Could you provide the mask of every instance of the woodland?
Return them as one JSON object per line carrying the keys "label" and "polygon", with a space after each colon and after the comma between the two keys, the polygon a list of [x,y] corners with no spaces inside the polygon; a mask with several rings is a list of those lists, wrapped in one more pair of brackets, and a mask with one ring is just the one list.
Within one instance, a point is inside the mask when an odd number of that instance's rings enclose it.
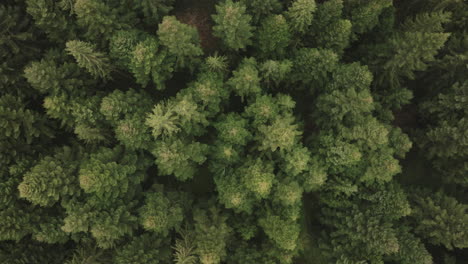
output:
{"label": "woodland", "polygon": [[461,0],[71,0],[1,0],[0,9],[0,264],[468,264],[468,1]]}

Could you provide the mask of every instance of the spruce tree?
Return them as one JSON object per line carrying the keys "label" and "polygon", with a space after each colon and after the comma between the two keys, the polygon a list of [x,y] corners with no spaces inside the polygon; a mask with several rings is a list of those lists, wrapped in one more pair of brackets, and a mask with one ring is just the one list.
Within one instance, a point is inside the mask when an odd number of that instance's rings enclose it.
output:
{"label": "spruce tree", "polygon": [[213,33],[216,37],[220,38],[228,48],[236,51],[245,49],[245,47],[251,44],[251,39],[253,36],[253,28],[250,23],[251,23],[252,17],[246,13],[246,6],[240,2],[233,2],[229,0],[216,5],[216,14],[212,16],[215,25],[213,28],[214,32]]}

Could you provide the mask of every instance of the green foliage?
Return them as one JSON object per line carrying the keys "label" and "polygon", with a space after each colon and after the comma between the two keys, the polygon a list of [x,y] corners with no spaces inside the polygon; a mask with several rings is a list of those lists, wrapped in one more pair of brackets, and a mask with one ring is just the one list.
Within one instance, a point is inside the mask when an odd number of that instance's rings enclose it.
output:
{"label": "green foliage", "polygon": [[86,32],[84,35],[89,39],[97,42],[102,41],[100,38],[104,37],[104,40],[108,40],[112,34],[118,30],[124,29],[128,29],[134,21],[134,13],[119,14],[118,6],[111,6],[99,0],[74,0],[73,12],[76,16],[78,26]]}
{"label": "green foliage", "polygon": [[261,92],[260,81],[261,81],[257,67],[257,61],[253,58],[245,58],[241,63],[236,71],[233,71],[233,75],[228,81],[228,85],[230,85],[235,93],[243,98],[250,96],[255,96]]}
{"label": "green foliage", "polygon": [[183,141],[179,139],[175,139],[173,140],[162,141],[157,144],[152,152],[156,159],[155,163],[157,164],[161,174],[166,175],[174,174],[175,177],[181,181],[185,181],[192,178],[197,171],[197,166],[203,163],[206,159],[206,155],[208,150],[208,146],[199,142],[191,141]]}
{"label": "green foliage", "polygon": [[36,25],[47,33],[48,37],[52,40],[59,42],[63,42],[67,40],[72,39],[76,37],[76,24],[73,23],[67,13],[63,10],[51,0],[26,0],[26,11],[32,16],[35,21]]}
{"label": "green foliage", "polygon": [[259,52],[261,57],[283,57],[284,54],[288,45],[291,40],[291,36],[289,31],[289,27],[287,23],[285,18],[281,15],[274,15],[264,19],[258,33],[258,46]]}
{"label": "green foliage", "polygon": [[210,56],[206,58],[206,62],[205,63],[208,70],[216,72],[224,72],[226,71],[228,67],[227,58],[224,56],[219,56],[215,54],[214,56]]}
{"label": "green foliage", "polygon": [[[192,61],[195,57],[204,54],[200,46],[200,42],[197,31],[196,29],[188,25],[181,23],[173,16],[166,16],[159,25],[157,34],[161,44],[167,48],[170,54],[173,54],[176,58],[176,64],[178,67],[182,67],[186,65],[193,65]],[[186,62],[186,60],[190,61]]]}
{"label": "green foliage", "polygon": [[247,8],[247,12],[249,12],[252,14],[254,23],[255,22],[257,22],[262,19],[262,18],[272,14],[277,13],[282,10],[283,6],[283,3],[279,0],[241,0],[240,2],[244,4]]}
{"label": "green foliage", "polygon": [[349,1],[344,1],[344,12],[346,17],[351,21],[352,25],[352,29],[354,33],[361,34],[365,33],[371,30],[378,25],[379,21],[379,17],[385,8],[392,6],[392,1],[386,0],[374,0],[370,1],[354,0]]}
{"label": "green foliage", "polygon": [[[405,32],[392,37],[389,41],[388,45],[384,50],[387,55],[385,62],[379,61],[378,63],[383,66],[383,73],[380,78],[381,80],[385,78],[390,82],[390,85],[399,85],[399,79],[403,77],[411,79],[415,77],[414,72],[427,69],[427,63],[433,61],[437,52],[447,39],[450,34],[444,33],[407,32]],[[413,47],[422,47],[417,49]],[[376,61],[371,64],[375,65]]]}
{"label": "green foliage", "polygon": [[20,193],[20,197],[25,198],[34,204],[42,206],[50,206],[57,202],[62,197],[69,197],[79,193],[77,186],[78,181],[69,175],[76,175],[78,165],[74,156],[74,151],[78,151],[69,147],[65,147],[53,156],[48,156],[44,158],[28,172],[24,176],[22,183],[19,184],[18,188]]}
{"label": "green foliage", "polygon": [[170,260],[170,250],[168,246],[163,243],[165,242],[151,234],[144,234],[140,236],[133,237],[131,241],[121,248],[119,248],[114,256],[114,263],[119,264],[125,264],[154,263],[163,263]]}
{"label": "green foliage", "polygon": [[292,72],[293,63],[289,60],[277,61],[271,60],[267,60],[260,66],[260,70],[262,74],[262,78],[267,85],[270,86],[272,85],[277,86],[283,81],[288,80],[288,75]]}
{"label": "green foliage", "polygon": [[403,1],[377,0],[223,0],[183,1],[167,0],[3,0],[0,11],[0,263],[31,264],[87,263],[272,264],[350,263],[395,264],[465,263],[468,245],[466,196],[468,183],[467,113],[468,4],[459,0],[425,0]]}
{"label": "green foliage", "polygon": [[194,237],[193,233],[184,229],[179,230],[180,239],[175,240],[175,245],[173,246],[174,254],[173,253],[174,259],[174,263],[179,264],[195,264],[198,259],[195,254],[195,250]]}
{"label": "green foliage", "polygon": [[260,145],[259,150],[271,150],[272,152],[278,150],[278,149],[282,151],[286,150],[290,150],[294,146],[297,141],[298,136],[302,134],[298,129],[298,125],[294,123],[294,117],[286,117],[282,118],[275,119],[270,125],[262,125],[257,128],[259,133],[256,139],[257,141],[261,142],[261,147]]}
{"label": "green foliage", "polygon": [[468,128],[467,115],[467,101],[468,81],[461,84],[457,82],[444,92],[440,93],[421,104],[421,112],[428,121],[428,127],[424,132],[424,136],[418,140],[420,147],[425,150],[426,157],[433,162],[434,166],[438,172],[444,175],[443,180],[446,182],[451,182],[466,186],[468,182],[466,175],[466,166],[468,166],[466,159],[468,155],[466,148],[467,143],[466,138],[466,132]]}
{"label": "green foliage", "polygon": [[245,47],[251,44],[251,39],[253,35],[253,28],[250,24],[252,17],[246,13],[246,6],[240,2],[232,2],[232,0],[228,0],[217,5],[216,8],[217,13],[211,17],[216,24],[213,28],[213,32],[214,36],[221,38],[227,47],[236,51],[239,50],[245,49]]}
{"label": "green foliage", "polygon": [[107,252],[92,245],[86,245],[84,246],[76,249],[71,258],[64,263],[67,264],[80,264],[90,262],[94,264],[102,264],[109,263],[111,260],[108,254],[106,254]]}
{"label": "green foliage", "polygon": [[333,254],[338,255],[342,254],[356,260],[369,260],[377,262],[382,262],[382,255],[390,255],[399,252],[399,244],[394,230],[389,222],[383,221],[385,220],[369,211],[360,211],[356,209],[352,209],[351,213],[349,212],[334,210],[324,212],[327,218],[326,223],[333,225],[334,229],[331,233],[331,244],[334,250]]}
{"label": "green foliage", "polygon": [[136,168],[132,161],[138,157],[132,153],[125,153],[125,156],[120,158],[123,153],[121,148],[110,149],[108,148],[102,148],[90,155],[90,158],[85,161],[80,167],[79,174],[79,184],[85,193],[92,193],[96,198],[103,199],[115,199],[125,194],[132,183],[132,181],[137,182],[142,180],[136,175],[131,178],[127,177],[135,172]]}
{"label": "green foliage", "polygon": [[214,125],[218,133],[218,138],[224,142],[233,145],[242,145],[240,146],[246,145],[249,140],[251,139],[252,135],[247,129],[248,122],[240,116],[233,113],[226,116],[223,116],[221,120]]}
{"label": "green foliage", "polygon": [[132,53],[135,49],[136,46],[143,37],[143,33],[137,30],[121,30],[116,32],[112,36],[110,40],[109,47],[109,54],[112,59],[116,61],[118,65],[124,68],[129,68],[132,60]]}
{"label": "green foliage", "polygon": [[66,44],[66,49],[68,53],[74,57],[79,66],[86,69],[89,73],[95,77],[100,77],[104,79],[109,79],[112,67],[106,55],[100,52],[95,51],[95,47],[90,43],[74,40],[76,41],[68,41]]}
{"label": "green foliage", "polygon": [[466,225],[468,221],[467,205],[459,202],[454,198],[447,195],[442,192],[432,194],[422,191],[411,196],[411,201],[413,204],[413,210],[411,216],[417,224],[415,228],[415,232],[422,237],[427,238],[430,243],[437,245],[442,245],[449,249],[458,248],[464,248],[468,247],[468,237]]}
{"label": "green foliage", "polygon": [[144,206],[140,210],[140,223],[144,229],[153,232],[166,236],[173,228],[177,229],[180,225],[183,219],[183,210],[182,205],[183,201],[178,193],[169,192],[165,193],[158,190],[158,192],[153,192],[147,193]]}
{"label": "green foliage", "polygon": [[210,207],[206,209],[195,208],[193,212],[194,224],[194,231],[196,250],[196,254],[198,255],[200,263],[205,264],[215,264],[220,263],[226,257],[227,241],[231,232],[231,228],[226,223],[226,216],[219,212],[219,210],[215,207]]}
{"label": "green foliage", "polygon": [[[165,81],[172,77],[172,72],[174,71],[175,63],[174,59],[169,55],[167,51],[162,49],[158,53],[159,45],[155,38],[149,37],[137,44],[130,56],[130,61],[129,68],[136,80],[136,82],[144,87],[148,85],[149,81],[152,80],[158,90],[162,90],[165,89]],[[164,68],[160,67],[165,64]]]}
{"label": "green foliage", "polygon": [[299,225],[293,221],[286,219],[271,213],[272,212],[267,212],[265,216],[259,219],[259,224],[263,229],[266,235],[275,242],[277,246],[283,249],[288,250],[294,250],[297,246],[297,242],[299,234]]}
{"label": "green foliage", "polygon": [[168,14],[173,8],[175,0],[134,0],[134,9],[143,14],[145,24],[150,25],[154,25],[158,23],[162,17]]}
{"label": "green foliage", "polygon": [[292,5],[287,9],[286,16],[289,20],[291,27],[292,31],[298,33],[302,34],[306,32],[308,27],[312,24],[312,21],[314,17],[313,15],[316,9],[316,5],[315,0],[296,0],[292,2]]}
{"label": "green foliage", "polygon": [[433,263],[432,257],[426,249],[420,239],[414,236],[408,228],[399,229],[398,237],[399,245],[400,245],[399,250],[395,255],[391,257],[400,263],[405,264],[415,263],[428,264]]}
{"label": "green foliage", "polygon": [[336,66],[338,61],[338,57],[333,51],[325,49],[303,48],[297,51],[293,58],[293,66],[291,75],[291,79],[296,82],[298,82],[308,86],[312,85],[315,87],[320,88],[325,85],[325,83],[328,79],[328,74],[334,70]]}
{"label": "green foliage", "polygon": [[336,54],[342,54],[344,49],[348,47],[350,40],[352,28],[352,23],[348,20],[342,18],[343,0],[331,0],[325,2],[317,7],[314,20],[313,21],[308,35],[311,42],[315,45],[320,48],[332,49]]}

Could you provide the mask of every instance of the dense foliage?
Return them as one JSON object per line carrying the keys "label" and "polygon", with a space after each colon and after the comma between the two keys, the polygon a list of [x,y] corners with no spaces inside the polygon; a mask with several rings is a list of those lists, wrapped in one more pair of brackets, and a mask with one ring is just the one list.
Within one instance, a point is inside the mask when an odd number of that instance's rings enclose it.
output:
{"label": "dense foliage", "polygon": [[463,264],[468,258],[468,3],[458,0],[200,0],[2,0],[0,10],[0,264],[92,264],[152,264],[291,264],[363,264]]}

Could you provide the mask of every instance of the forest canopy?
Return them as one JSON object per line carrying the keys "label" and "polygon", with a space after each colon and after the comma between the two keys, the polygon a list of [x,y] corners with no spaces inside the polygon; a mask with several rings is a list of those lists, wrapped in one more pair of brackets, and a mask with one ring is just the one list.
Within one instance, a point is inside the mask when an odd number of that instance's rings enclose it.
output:
{"label": "forest canopy", "polygon": [[464,264],[468,259],[468,2],[459,0],[123,0],[2,0],[0,4],[0,264],[425,264]]}

